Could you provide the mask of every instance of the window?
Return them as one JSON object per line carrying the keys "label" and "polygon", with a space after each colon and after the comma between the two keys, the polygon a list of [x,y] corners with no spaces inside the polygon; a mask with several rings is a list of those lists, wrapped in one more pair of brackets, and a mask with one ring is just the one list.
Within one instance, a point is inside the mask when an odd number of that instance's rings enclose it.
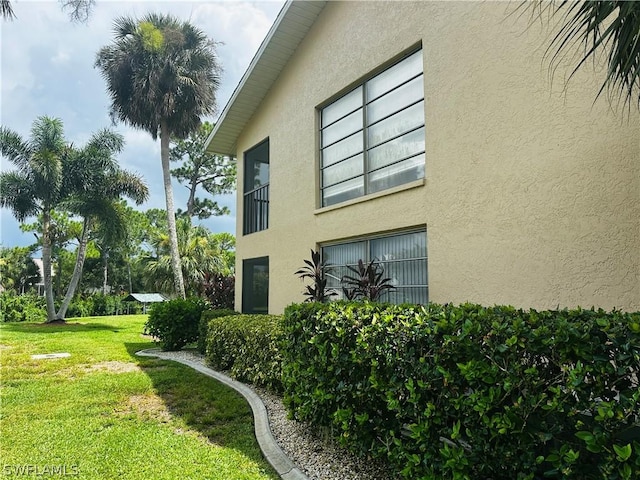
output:
{"label": "window", "polygon": [[268,313],[269,281],[269,257],[259,257],[261,258],[248,259],[243,261],[242,300],[242,313]]}
{"label": "window", "polygon": [[244,153],[244,213],[243,234],[245,235],[267,229],[269,217],[269,139]]}
{"label": "window", "polygon": [[424,304],[428,303],[428,276],[426,239],[426,230],[419,230],[405,233],[365,238],[338,244],[327,244],[321,247],[323,258],[333,269],[327,277],[327,286],[336,289],[341,295],[341,285],[340,281],[343,275],[351,273],[346,266],[356,266],[360,258],[367,263],[373,259],[379,261],[384,270],[384,278],[390,278],[395,289],[385,292],[381,300],[398,304],[403,303],[411,303]]}
{"label": "window", "polygon": [[321,196],[322,206],[328,206],[424,178],[425,147],[424,97],[422,51],[419,50],[349,92],[337,100],[321,109],[320,115],[321,119]]}

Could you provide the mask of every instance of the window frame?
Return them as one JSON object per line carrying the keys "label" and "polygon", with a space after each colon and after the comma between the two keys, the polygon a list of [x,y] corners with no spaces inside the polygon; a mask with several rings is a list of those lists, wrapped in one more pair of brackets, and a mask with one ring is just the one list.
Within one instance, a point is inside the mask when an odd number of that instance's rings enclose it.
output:
{"label": "window frame", "polygon": [[[269,289],[270,283],[269,274],[270,270],[269,263],[269,256],[264,256],[246,259],[243,259],[242,266],[242,292],[241,305],[242,313],[255,314],[267,314],[269,307]],[[266,304],[265,308],[257,308],[255,300],[256,296],[253,288],[254,282],[255,267],[266,267]]]}
{"label": "window frame", "polygon": [[[318,180],[317,184],[318,208],[329,208],[425,179],[426,173],[426,120],[424,110],[424,61],[422,44],[414,46],[321,105],[317,107],[318,125]],[[420,118],[417,124],[372,145],[369,141],[369,132],[376,126],[403,112],[407,112],[418,105],[422,105]],[[401,155],[373,169],[370,159],[372,150],[390,144],[422,130],[422,146],[408,154]],[[368,110],[373,103],[382,100],[388,95],[397,93],[404,87],[415,81],[420,78],[422,87],[418,96],[400,108],[391,109],[379,118],[372,121],[368,121]],[[371,98],[367,98],[369,85],[389,71],[414,55],[420,56],[421,69],[419,73],[413,72],[406,77],[393,82],[392,87],[387,89]],[[325,137],[330,128],[348,119],[361,110],[361,123],[355,130],[339,131],[330,142],[323,146]],[[360,149],[340,156],[337,160],[325,163],[325,156],[330,148],[337,145],[354,136],[354,148]],[[351,96],[359,97],[359,103],[352,106],[325,124],[324,114],[328,108]],[[373,188],[372,183],[376,173],[402,165],[410,166],[399,171],[417,171],[416,178],[402,180],[397,176],[399,172],[384,175],[379,178],[381,185]],[[346,198],[328,202],[326,194],[327,190],[340,185],[347,185],[350,181],[354,185],[334,195],[346,194]],[[347,166],[354,171],[336,181],[326,182],[327,171],[340,172],[340,166]],[[359,138],[359,145],[355,148],[355,140]],[[390,184],[384,185],[385,180],[391,180]]]}
{"label": "window frame", "polygon": [[[242,181],[243,193],[243,235],[247,235],[268,229],[269,225],[270,187],[270,140],[268,136],[267,138],[248,149],[243,154],[243,177]],[[269,167],[267,174],[267,182],[254,187],[254,188],[247,190],[247,181],[250,162],[253,172],[255,160],[250,159],[251,154],[264,147],[266,144],[267,159],[266,163]],[[258,209],[253,205],[257,202],[259,202]]]}
{"label": "window frame", "polygon": [[[372,260],[372,242],[376,240],[415,234],[424,234],[425,248],[424,256],[405,258],[397,260],[387,260],[377,259],[378,262],[384,266],[390,263],[398,264],[402,262],[417,261],[424,261],[426,268],[425,276],[426,284],[405,284],[397,286],[399,290],[407,288],[424,288],[425,304],[429,303],[429,292],[428,243],[427,228],[423,226],[401,230],[376,233],[368,235],[364,235],[342,240],[323,242],[319,244],[322,261],[329,261],[329,266],[341,268],[348,266],[357,266],[357,259],[354,263],[342,264],[334,264],[326,258],[325,248],[365,242],[366,258],[361,259],[366,263]],[[381,301],[388,301],[394,302],[388,299],[383,297]],[[342,297],[341,290],[338,297]],[[385,297],[390,294],[384,293]],[[384,271],[388,271],[387,266]]]}

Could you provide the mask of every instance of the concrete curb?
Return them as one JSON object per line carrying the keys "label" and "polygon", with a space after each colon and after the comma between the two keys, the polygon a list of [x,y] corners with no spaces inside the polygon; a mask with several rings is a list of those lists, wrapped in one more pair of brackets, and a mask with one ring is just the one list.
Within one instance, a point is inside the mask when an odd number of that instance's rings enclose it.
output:
{"label": "concrete curb", "polygon": [[221,382],[240,393],[248,402],[253,412],[256,438],[265,458],[283,480],[308,480],[307,476],[290,460],[277,443],[270,429],[266,407],[259,396],[248,386],[201,364],[186,359],[174,358],[169,354],[165,355],[160,349],[148,349],[136,352],[137,356],[152,357],[179,362]]}

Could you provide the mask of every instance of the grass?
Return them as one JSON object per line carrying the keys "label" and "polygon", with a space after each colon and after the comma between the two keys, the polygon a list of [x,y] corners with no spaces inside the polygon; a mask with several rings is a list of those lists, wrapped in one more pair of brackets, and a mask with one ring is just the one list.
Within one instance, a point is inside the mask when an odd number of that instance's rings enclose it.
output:
{"label": "grass", "polygon": [[[262,456],[254,436],[252,412],[241,396],[214,380],[175,362],[136,357],[135,351],[155,346],[140,334],[147,315],[74,319],[62,326],[20,323],[0,324],[0,353],[1,365],[0,420],[2,477],[42,478],[69,475],[82,479],[221,479],[278,479],[277,475]],[[71,353],[69,358],[33,360],[30,355],[58,352]]]}

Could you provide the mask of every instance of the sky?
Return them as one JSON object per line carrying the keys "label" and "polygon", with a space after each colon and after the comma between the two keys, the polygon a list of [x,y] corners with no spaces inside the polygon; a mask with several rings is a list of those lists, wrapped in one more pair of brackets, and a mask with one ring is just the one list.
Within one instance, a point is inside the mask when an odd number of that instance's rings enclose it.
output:
{"label": "sky", "polygon": [[[118,158],[121,167],[141,175],[149,186],[149,201],[139,206],[131,205],[138,209],[166,208],[160,160],[160,143],[143,131],[133,129],[121,123],[113,126],[108,114],[110,102],[106,92],[106,85],[98,69],[94,67],[96,52],[113,41],[113,20],[120,16],[141,17],[149,12],[169,13],[198,27],[218,44],[217,53],[223,68],[221,84],[217,94],[218,114],[223,110],[285,1],[182,0],[176,1],[142,0],[132,1],[97,0],[87,24],[72,23],[57,0],[11,0],[16,18],[12,21],[0,20],[0,124],[28,139],[33,120],[42,115],[62,119],[67,140],[78,146],[84,145],[95,131],[110,127],[125,137],[125,148]],[[22,233],[10,210],[0,208],[0,244],[4,247],[25,246],[34,243],[33,233]],[[230,207],[231,215],[199,221],[213,232],[235,232],[235,194],[216,197],[220,204]],[[186,208],[187,188],[173,181],[175,208]],[[12,169],[12,164],[2,157],[0,170],[5,171]],[[202,119],[215,122],[216,117]]]}

